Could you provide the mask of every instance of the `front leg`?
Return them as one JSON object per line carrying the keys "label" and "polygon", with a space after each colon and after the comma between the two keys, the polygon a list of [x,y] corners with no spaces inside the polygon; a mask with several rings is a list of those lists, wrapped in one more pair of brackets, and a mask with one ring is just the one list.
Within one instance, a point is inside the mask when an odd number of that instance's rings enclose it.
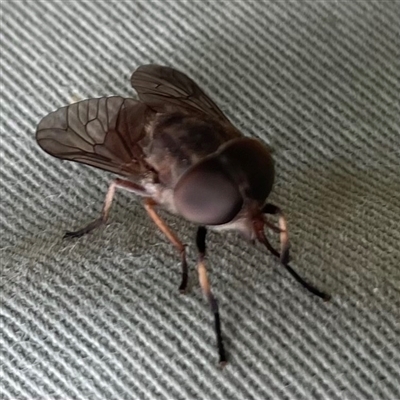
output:
{"label": "front leg", "polygon": [[[279,207],[270,203],[268,203],[264,206],[263,211],[264,213],[274,215],[278,215],[279,219],[279,228],[277,230],[280,234],[281,251],[279,257],[282,264],[286,265],[289,261],[289,247],[290,249],[289,241],[287,225],[286,220],[282,211]],[[268,221],[265,221],[268,226],[272,227]]]}
{"label": "front leg", "polygon": [[111,183],[107,192],[102,210],[100,217],[95,220],[91,222],[86,226],[76,231],[67,231],[64,236],[64,238],[71,237],[79,237],[84,235],[92,231],[97,228],[103,224],[107,221],[114,196],[116,188],[120,188],[134,193],[141,196],[146,196],[147,194],[145,189],[141,186],[132,182],[125,180],[117,178]]}
{"label": "front leg", "polygon": [[216,335],[218,352],[219,354],[219,362],[221,367],[225,367],[227,360],[224,348],[221,327],[218,303],[212,292],[210,282],[209,282],[206,268],[204,260],[205,256],[206,248],[206,235],[207,231],[205,227],[200,226],[197,231],[196,239],[196,243],[199,253],[198,263],[197,266],[199,277],[199,281],[204,295],[207,299],[210,305],[211,310],[214,316],[214,326]]}
{"label": "front leg", "polygon": [[[267,249],[275,256],[280,259],[281,263],[292,276],[298,282],[306,289],[313,294],[321,298],[325,301],[330,301],[331,296],[321,291],[317,288],[305,281],[289,264],[289,240],[286,220],[282,211],[278,206],[268,203],[263,208],[263,213],[274,215],[278,215],[279,219],[279,229],[277,230],[280,234],[281,248],[281,252],[276,251],[269,242],[263,231],[263,226],[255,226],[255,230],[259,241],[266,246]],[[266,224],[271,227],[270,223]]]}

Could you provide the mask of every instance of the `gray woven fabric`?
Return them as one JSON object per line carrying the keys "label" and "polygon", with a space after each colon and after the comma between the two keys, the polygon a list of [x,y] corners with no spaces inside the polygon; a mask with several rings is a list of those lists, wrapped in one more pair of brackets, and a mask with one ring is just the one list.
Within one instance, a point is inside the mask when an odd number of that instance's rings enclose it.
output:
{"label": "gray woven fabric", "polygon": [[[1,394],[3,399],[216,399],[350,399],[396,400],[400,398],[400,251],[400,2],[160,2],[2,2],[1,47],[2,52],[1,123]],[[199,288],[195,270],[194,227],[177,217],[162,214],[188,245],[192,288],[187,296],[179,295],[180,265],[178,255],[148,218],[138,198],[118,191],[108,227],[78,240],[62,240],[63,231],[81,226],[98,216],[112,174],[49,157],[34,143],[35,126],[46,113],[78,99],[108,95],[133,96],[128,77],[137,66],[151,62],[173,66],[191,75],[245,134],[257,136],[273,147],[278,176],[271,200],[284,208],[291,232],[293,267],[311,282],[334,296],[327,304],[305,292],[261,247],[253,247],[234,234],[210,234],[208,261],[213,288],[220,302],[224,336],[231,363],[222,371],[218,368],[211,314]]]}

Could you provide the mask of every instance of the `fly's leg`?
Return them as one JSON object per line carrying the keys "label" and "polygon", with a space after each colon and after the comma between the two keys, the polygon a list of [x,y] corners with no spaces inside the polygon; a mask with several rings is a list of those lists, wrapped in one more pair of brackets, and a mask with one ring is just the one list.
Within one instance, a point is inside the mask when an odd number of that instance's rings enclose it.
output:
{"label": "fly's leg", "polygon": [[176,235],[161,218],[157,213],[155,209],[156,203],[150,199],[146,199],[144,203],[144,207],[151,218],[157,226],[164,234],[179,252],[181,256],[182,270],[182,274],[181,283],[179,287],[179,292],[183,293],[187,290],[188,276],[188,268],[186,258],[186,252],[185,247]]}
{"label": "fly's leg", "polygon": [[[279,219],[279,227],[281,247],[281,253],[274,249],[264,234],[262,226],[256,226],[255,229],[259,241],[266,246],[269,251],[275,256],[280,259],[281,263],[297,282],[310,292],[326,301],[330,300],[331,296],[321,291],[317,288],[305,281],[289,264],[289,240],[286,220],[281,209],[277,206],[269,203],[263,207],[263,213],[275,215],[278,215]],[[265,224],[269,226],[269,222]]]}
{"label": "fly's leg", "polygon": [[206,235],[207,231],[205,227],[202,226],[198,228],[196,238],[196,243],[199,253],[197,268],[198,272],[200,285],[202,289],[203,294],[207,299],[210,305],[211,310],[214,316],[214,326],[216,335],[217,345],[219,356],[219,363],[221,367],[226,366],[227,360],[224,348],[221,327],[220,317],[219,312],[218,303],[212,292],[209,280],[208,279],[207,271],[204,260],[206,251]]}
{"label": "fly's leg", "polygon": [[101,213],[100,217],[91,222],[86,226],[76,231],[69,231],[65,233],[64,238],[71,237],[73,238],[82,236],[92,231],[100,226],[106,222],[108,218],[110,210],[116,189],[119,188],[129,191],[141,196],[147,196],[145,189],[143,187],[132,182],[120,179],[115,179],[110,185],[106,195],[103,207]]}
{"label": "fly's leg", "polygon": [[[278,231],[280,234],[281,252],[278,256],[282,264],[288,264],[289,260],[289,240],[286,220],[281,209],[277,206],[269,203],[263,207],[263,212],[267,214],[278,215],[279,219],[279,227]],[[269,223],[266,224],[269,226]]]}

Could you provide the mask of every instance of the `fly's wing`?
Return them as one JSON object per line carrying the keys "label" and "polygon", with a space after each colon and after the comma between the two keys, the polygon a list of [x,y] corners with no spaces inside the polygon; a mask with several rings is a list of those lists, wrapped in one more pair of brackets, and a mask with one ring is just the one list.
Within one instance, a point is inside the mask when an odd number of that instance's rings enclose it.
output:
{"label": "fly's wing", "polygon": [[86,100],[63,107],[49,114],[41,120],[37,128],[36,139],[40,147],[49,154],[59,158],[82,163],[124,176],[133,177],[144,171],[142,160],[143,155],[138,142],[145,134],[145,126],[150,116],[148,107],[144,104],[135,100],[115,96]]}
{"label": "fly's wing", "polygon": [[172,68],[152,64],[139,67],[131,76],[131,84],[138,93],[140,99],[151,108],[157,111],[163,112],[168,111],[171,107],[208,115],[213,117],[225,125],[231,123],[218,107],[198,86],[194,81],[184,74]]}

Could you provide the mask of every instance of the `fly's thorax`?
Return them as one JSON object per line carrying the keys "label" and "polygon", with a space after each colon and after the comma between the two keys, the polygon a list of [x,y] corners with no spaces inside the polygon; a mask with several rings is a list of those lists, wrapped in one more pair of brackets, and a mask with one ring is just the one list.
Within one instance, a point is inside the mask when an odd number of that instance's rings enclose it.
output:
{"label": "fly's thorax", "polygon": [[206,119],[202,116],[190,115],[180,112],[176,112],[171,114],[158,114],[156,120],[152,125],[148,142],[144,147],[144,151],[146,155],[146,160],[158,173],[160,183],[173,189],[181,176],[191,167],[209,155],[214,153],[226,142],[232,138],[232,134],[224,129],[220,123],[210,118]]}
{"label": "fly's thorax", "polygon": [[176,208],[175,203],[173,197],[174,192],[173,189],[166,187],[162,184],[151,182],[142,182],[144,188],[151,198],[159,205],[169,212],[175,214],[180,214]]}

